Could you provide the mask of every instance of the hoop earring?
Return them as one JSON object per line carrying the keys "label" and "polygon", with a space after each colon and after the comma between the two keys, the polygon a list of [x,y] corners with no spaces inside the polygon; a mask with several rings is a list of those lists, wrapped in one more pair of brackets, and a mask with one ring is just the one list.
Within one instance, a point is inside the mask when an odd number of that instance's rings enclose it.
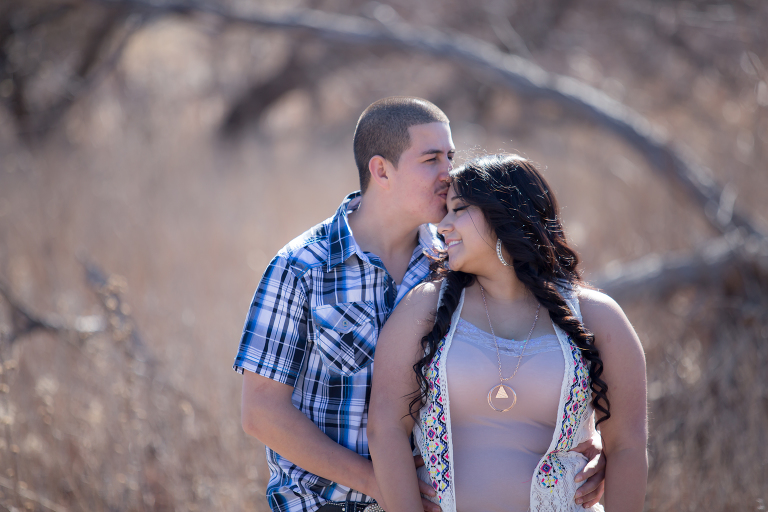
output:
{"label": "hoop earring", "polygon": [[510,264],[506,262],[503,256],[502,251],[502,243],[500,239],[497,239],[496,249],[497,255],[499,259],[504,266],[511,266]]}

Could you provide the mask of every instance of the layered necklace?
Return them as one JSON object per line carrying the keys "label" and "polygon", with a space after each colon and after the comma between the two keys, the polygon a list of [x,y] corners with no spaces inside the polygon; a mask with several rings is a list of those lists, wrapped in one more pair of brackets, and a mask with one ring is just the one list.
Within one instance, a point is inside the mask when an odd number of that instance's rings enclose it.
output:
{"label": "layered necklace", "polygon": [[[513,408],[516,402],[516,393],[512,388],[503,383],[512,379],[518,371],[527,345],[538,320],[541,304],[538,303],[533,324],[525,341],[515,369],[512,375],[506,378],[502,378],[502,369],[499,348],[488,310],[485,294],[482,285],[480,285],[482,297],[497,355],[500,384],[495,386],[489,390],[487,397],[488,402],[491,408],[498,412],[505,412]],[[506,408],[500,409],[493,405],[493,398],[500,399],[510,399],[508,392],[511,393],[512,403]]]}

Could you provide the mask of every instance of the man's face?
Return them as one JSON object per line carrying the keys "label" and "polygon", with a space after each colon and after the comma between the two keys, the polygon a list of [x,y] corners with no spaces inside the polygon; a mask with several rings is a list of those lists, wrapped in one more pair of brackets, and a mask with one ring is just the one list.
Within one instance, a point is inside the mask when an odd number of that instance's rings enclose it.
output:
{"label": "man's face", "polygon": [[393,176],[393,185],[399,204],[408,215],[419,223],[438,223],[446,213],[446,197],[448,190],[449,172],[452,168],[452,162],[455,150],[448,123],[432,123],[410,126],[409,131],[411,146],[402,153]]}

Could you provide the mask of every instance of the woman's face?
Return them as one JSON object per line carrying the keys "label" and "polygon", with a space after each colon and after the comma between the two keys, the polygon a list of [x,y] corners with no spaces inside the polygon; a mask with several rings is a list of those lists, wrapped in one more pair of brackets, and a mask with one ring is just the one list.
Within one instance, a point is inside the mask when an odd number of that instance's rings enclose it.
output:
{"label": "woman's face", "polygon": [[480,209],[475,206],[469,206],[456,192],[452,184],[447,195],[447,208],[448,212],[437,227],[438,231],[444,238],[448,254],[448,262],[451,270],[459,270],[463,272],[482,275],[501,264],[497,258],[495,249],[496,237],[490,230]]}

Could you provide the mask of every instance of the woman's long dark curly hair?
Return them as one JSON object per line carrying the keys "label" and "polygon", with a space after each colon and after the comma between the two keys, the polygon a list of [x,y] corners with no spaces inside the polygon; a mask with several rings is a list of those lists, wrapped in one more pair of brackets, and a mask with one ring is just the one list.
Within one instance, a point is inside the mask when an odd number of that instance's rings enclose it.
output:
{"label": "woman's long dark curly hair", "polygon": [[[593,394],[592,405],[602,415],[597,424],[610,418],[610,405],[607,395],[607,385],[601,378],[603,363],[594,344],[594,336],[572,312],[557,287],[572,289],[582,281],[576,269],[578,261],[576,253],[567,244],[558,215],[558,206],[549,186],[531,161],[516,155],[490,155],[471,160],[451,172],[452,186],[464,202],[481,210],[488,225],[501,241],[512,261],[512,266],[517,277],[549,313],[552,321],[568,334],[589,364],[588,370]],[[474,275],[447,269],[447,253],[432,264],[433,279],[443,279],[447,281],[441,302],[436,314],[434,327],[421,341],[425,356],[413,366],[420,389],[415,391],[410,406],[410,412],[413,417],[427,397],[428,383],[425,377],[425,371],[432,361],[439,343],[447,332],[453,315],[458,305],[462,291],[474,281]]]}

